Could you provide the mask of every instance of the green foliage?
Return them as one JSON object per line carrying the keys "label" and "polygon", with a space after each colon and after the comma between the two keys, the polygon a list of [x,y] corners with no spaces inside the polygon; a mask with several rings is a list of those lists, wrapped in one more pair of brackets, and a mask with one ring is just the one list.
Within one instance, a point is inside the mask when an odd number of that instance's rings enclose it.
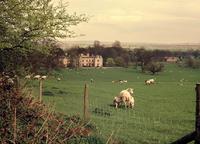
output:
{"label": "green foliage", "polygon": [[106,62],[106,66],[113,67],[111,66],[115,66],[115,62],[113,58],[107,58]]}
{"label": "green foliage", "polygon": [[[63,144],[68,143],[72,140],[81,140],[86,144],[90,144],[93,142],[97,142],[101,144],[102,138],[97,136],[96,130],[94,126],[90,123],[89,124],[84,122],[77,116],[73,116],[69,117],[62,114],[56,113],[49,107],[44,104],[45,103],[40,102],[30,95],[30,92],[27,92],[26,86],[22,88],[18,83],[17,78],[6,75],[3,73],[0,80],[0,143],[39,143],[37,144],[46,143],[54,143],[54,144],[63,142]],[[16,135],[16,137],[13,136]]]}
{"label": "green foliage", "polygon": [[[27,73],[46,73],[53,69],[58,68],[59,66],[59,60],[61,56],[65,55],[64,51],[63,50],[59,48],[53,47],[54,48],[49,48],[45,50],[47,51],[43,51],[39,49],[34,49],[28,48],[30,49],[24,48],[8,48],[0,49],[0,72],[6,72],[15,71],[16,74],[20,75],[24,75]],[[47,52],[48,50],[48,54]]]}
{"label": "green foliage", "polygon": [[52,0],[4,0],[0,2],[0,72],[5,71],[16,71],[17,74],[23,74],[26,72],[40,72],[38,71],[46,72],[54,68],[57,68],[58,61],[60,56],[65,53],[55,45],[55,38],[72,37],[74,36],[74,32],[71,30],[71,26],[74,26],[82,22],[86,22],[88,20],[86,16],[82,14],[78,16],[76,13],[72,14],[67,13],[66,5],[61,1],[58,5]]}
{"label": "green foliage", "polygon": [[193,68],[193,69],[200,68],[200,59],[191,57],[190,57],[186,59],[185,62],[186,67]]}
{"label": "green foliage", "polygon": [[163,63],[155,62],[151,62],[148,64],[147,65],[145,68],[145,70],[149,71],[150,72],[154,75],[156,73],[163,71],[164,67],[164,64]]}
{"label": "green foliage", "polygon": [[117,66],[125,67],[123,66],[125,66],[125,62],[123,58],[119,56],[115,58],[116,67]]}
{"label": "green foliage", "polygon": [[82,22],[88,21],[85,15],[78,15],[75,13],[71,15],[67,13],[66,6],[62,2],[57,5],[53,4],[53,0],[21,0],[23,1],[15,0],[4,0],[0,2],[0,29],[1,27],[0,34],[0,48],[31,47],[37,48],[35,44],[38,44],[45,39],[53,39],[57,37],[72,37],[74,33],[70,30],[70,26],[76,25]]}

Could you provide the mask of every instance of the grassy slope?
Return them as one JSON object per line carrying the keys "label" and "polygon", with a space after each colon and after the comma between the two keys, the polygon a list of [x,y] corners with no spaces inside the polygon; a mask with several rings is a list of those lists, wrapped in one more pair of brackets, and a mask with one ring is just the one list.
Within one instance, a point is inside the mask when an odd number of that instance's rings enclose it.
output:
{"label": "grassy slope", "polygon": [[[98,127],[105,137],[108,137],[113,131],[115,136],[124,140],[129,144],[147,144],[168,143],[192,131],[194,127],[195,94],[194,90],[195,84],[200,79],[199,70],[195,70],[180,68],[174,65],[167,65],[166,70],[158,75],[154,76],[146,74],[143,74],[134,69],[115,68],[107,69],[82,69],[77,71],[73,70],[63,70],[56,73],[63,78],[60,82],[52,79],[45,81],[45,92],[52,92],[55,96],[44,96],[45,101],[54,103],[57,111],[72,115],[74,114],[78,114],[82,116],[83,94],[84,83],[89,83],[89,91],[90,103],[91,119]],[[124,109],[115,109],[108,104],[112,104],[113,97],[119,93],[123,89],[127,88],[131,87],[135,89],[135,108],[126,110]],[[157,83],[155,85],[147,86],[144,84],[144,80],[152,77],[156,79]],[[96,108],[104,109],[102,110],[111,114],[111,116],[106,116],[92,112]],[[111,80],[128,79],[128,84],[112,84]],[[184,78],[183,86],[180,86],[180,80]],[[90,83],[90,78],[94,78],[94,83]]]}

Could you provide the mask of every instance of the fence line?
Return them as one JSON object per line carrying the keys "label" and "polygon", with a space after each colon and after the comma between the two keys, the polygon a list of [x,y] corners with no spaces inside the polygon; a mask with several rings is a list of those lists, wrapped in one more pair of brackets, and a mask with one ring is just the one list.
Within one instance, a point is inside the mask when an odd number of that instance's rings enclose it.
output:
{"label": "fence line", "polygon": [[194,140],[195,142],[195,144],[200,144],[200,83],[197,83],[195,88],[196,94],[196,115],[195,119],[196,117],[195,122],[195,131],[190,133],[175,141],[170,144],[186,144]]}
{"label": "fence line", "polygon": [[85,84],[84,91],[84,104],[83,109],[84,107],[84,121],[88,121],[90,116],[89,111],[89,97],[88,90],[88,86],[89,85]]}
{"label": "fence line", "polygon": [[200,144],[200,83],[196,84],[196,89],[195,87],[196,93],[196,120],[195,129],[196,133],[195,140],[195,144]]}

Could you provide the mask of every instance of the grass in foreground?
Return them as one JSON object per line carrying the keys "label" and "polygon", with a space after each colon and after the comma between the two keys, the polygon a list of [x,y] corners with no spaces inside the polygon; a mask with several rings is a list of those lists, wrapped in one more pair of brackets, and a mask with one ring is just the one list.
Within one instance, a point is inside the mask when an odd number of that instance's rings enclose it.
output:
{"label": "grass in foreground", "polygon": [[[176,65],[171,64],[166,66],[165,71],[155,76],[147,74],[143,74],[132,68],[87,69],[73,70],[68,70],[68,69],[55,72],[63,80],[59,81],[55,79],[49,79],[44,82],[44,100],[55,104],[55,110],[70,115],[83,115],[83,91],[85,82],[89,84],[89,90],[91,121],[94,122],[105,138],[109,138],[112,133],[114,138],[115,137],[122,140],[127,144],[158,144],[169,143],[186,134],[194,130],[195,108],[195,93],[194,89],[196,82],[200,80],[199,70],[195,70],[177,67]],[[112,103],[113,97],[117,95],[122,89],[125,89],[129,87],[134,88],[135,92],[134,96],[135,98],[135,109],[116,109],[110,106]],[[155,85],[147,86],[144,83],[144,79],[155,78],[157,83]],[[128,80],[127,84],[114,84],[110,82],[113,80],[117,80],[120,79]],[[101,109],[102,113],[95,112],[96,108]],[[94,83],[90,83],[90,78],[94,78]]]}

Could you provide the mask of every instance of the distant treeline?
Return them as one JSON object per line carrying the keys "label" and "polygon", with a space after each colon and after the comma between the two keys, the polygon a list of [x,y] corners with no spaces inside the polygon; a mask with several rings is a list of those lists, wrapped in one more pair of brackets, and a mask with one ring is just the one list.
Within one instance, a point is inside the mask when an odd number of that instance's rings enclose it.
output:
{"label": "distant treeline", "polygon": [[164,61],[166,57],[178,57],[180,60],[186,58],[190,57],[199,58],[200,56],[200,50],[177,51],[163,50],[155,49],[157,50],[150,50],[143,48],[127,49],[123,48],[120,46],[105,47],[101,46],[95,46],[94,44],[94,47],[82,48],[78,47],[74,48],[72,48],[66,51],[70,57],[73,57],[78,55],[82,53],[86,54],[87,53],[91,54],[92,55],[101,55],[103,58],[103,62],[105,66],[110,66],[114,65],[118,66],[122,66],[126,67],[134,63],[135,64],[137,64],[143,62],[144,64],[149,62],[152,61]]}
{"label": "distant treeline", "polygon": [[24,48],[0,48],[0,72],[7,72],[14,71],[19,74],[23,75],[25,72],[32,73],[46,73],[52,70],[60,67],[60,58],[65,56],[66,52],[71,61],[70,67],[77,67],[76,62],[77,56],[82,53],[88,53],[92,55],[101,55],[103,58],[103,62],[104,66],[119,66],[124,67],[133,66],[141,66],[142,71],[144,71],[146,66],[153,62],[161,62],[165,60],[165,57],[178,57],[180,61],[187,58],[189,59],[186,65],[191,67],[196,68],[200,67],[200,61],[199,63],[200,54],[200,50],[177,51],[163,50],[149,50],[144,48],[126,49],[121,47],[120,44],[117,43],[111,47],[104,47],[100,45],[94,45],[93,47],[83,48],[78,47],[70,49],[66,51],[60,48],[55,44],[48,46],[48,48],[41,49],[29,48],[30,49]]}

